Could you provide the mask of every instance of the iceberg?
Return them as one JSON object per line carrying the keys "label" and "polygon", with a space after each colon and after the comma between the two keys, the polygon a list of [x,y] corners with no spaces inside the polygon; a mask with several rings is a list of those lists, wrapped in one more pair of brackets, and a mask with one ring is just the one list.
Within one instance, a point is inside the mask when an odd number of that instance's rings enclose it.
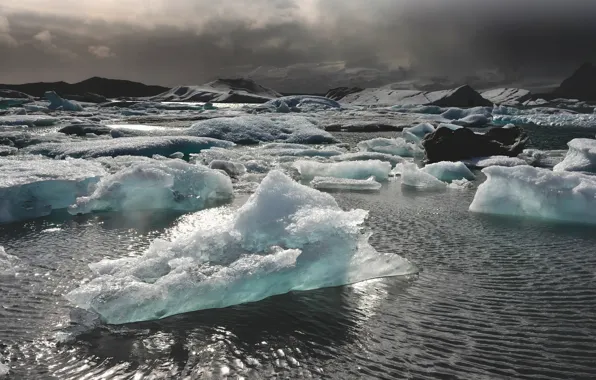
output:
{"label": "iceberg", "polygon": [[467,117],[474,116],[478,116],[478,115],[486,117],[490,117],[492,112],[492,107],[483,107],[474,107],[465,109],[454,107],[448,109],[441,114],[444,119],[453,120],[463,119]]}
{"label": "iceberg", "polygon": [[479,186],[472,203],[469,208],[472,212],[547,219],[569,222],[596,224],[596,177],[578,173],[564,172],[553,172],[547,169],[537,168],[529,166],[518,166],[516,167],[490,167],[483,170],[487,177],[486,181]]}
{"label": "iceberg", "polygon": [[455,162],[443,161],[436,163],[430,164],[421,169],[424,172],[429,174],[443,182],[452,182],[456,180],[460,180],[464,179],[469,180],[474,180],[475,176],[468,168],[464,163],[460,162]]}
{"label": "iceberg", "polygon": [[231,199],[233,194],[232,184],[230,178],[219,172],[200,165],[192,165],[180,160],[153,160],[149,162],[136,163],[114,174],[102,178],[91,195],[77,198],[75,203],[69,207],[68,212],[73,215],[90,213],[94,211],[162,210],[196,211]]}
{"label": "iceberg", "polygon": [[403,138],[407,141],[417,143],[421,141],[427,134],[434,133],[435,129],[433,125],[429,123],[421,123],[415,126],[403,129],[402,134]]}
{"label": "iceberg", "polygon": [[400,173],[402,186],[410,187],[421,190],[442,190],[447,188],[447,184],[436,178],[432,175],[419,169],[415,163],[406,163],[398,165],[396,173]]}
{"label": "iceberg", "polygon": [[563,161],[554,166],[553,171],[571,171],[596,172],[596,140],[584,138],[577,138],[568,142],[569,149]]}
{"label": "iceberg", "polygon": [[235,211],[225,207],[206,210],[190,216],[174,233],[171,241],[156,240],[141,257],[104,260],[89,266],[97,277],[66,295],[68,300],[79,307],[99,314],[104,322],[115,324],[157,319],[181,313],[258,301],[274,295],[353,283],[379,277],[405,275],[416,272],[416,267],[396,254],[377,253],[368,242],[370,234],[362,230],[368,212],[363,210],[343,211],[332,196],[299,184],[279,171],[271,171],[243,206]]}
{"label": "iceberg", "polygon": [[503,166],[507,167],[518,166],[522,166],[527,165],[527,162],[521,158],[504,156],[490,156],[488,157],[479,157],[465,160],[461,160],[467,167],[475,169],[479,169],[486,168],[492,166]]}
{"label": "iceberg", "polygon": [[280,140],[290,143],[311,144],[324,144],[338,142],[330,133],[318,128],[316,124],[306,117],[281,115],[277,116],[261,116],[251,115],[249,116],[225,117],[203,120],[194,124],[186,131],[186,135],[195,136],[210,137],[242,144],[256,144],[260,142],[269,142]]}
{"label": "iceberg", "polygon": [[83,111],[83,107],[79,103],[61,98],[56,92],[52,91],[47,91],[44,95],[45,97],[50,103],[48,107],[51,110],[76,111]]}
{"label": "iceberg", "polygon": [[393,166],[394,166],[405,161],[405,159],[401,157],[390,154],[373,152],[357,152],[353,153],[346,153],[332,157],[336,161],[361,161],[376,160],[388,162]]}
{"label": "iceberg", "polygon": [[382,184],[378,182],[372,177],[365,180],[360,180],[340,178],[330,177],[322,177],[316,176],[310,183],[312,187],[319,190],[346,191],[376,191],[381,190]]}
{"label": "iceberg", "polygon": [[105,175],[105,171],[100,164],[80,159],[59,160],[52,160],[33,157],[25,160],[0,159],[0,223],[4,223],[35,218],[48,215],[55,209],[64,209],[74,203],[77,197],[88,194],[90,187],[95,184]]}
{"label": "iceberg", "polygon": [[117,156],[126,155],[151,157],[157,154],[166,157],[177,152],[181,152],[186,155],[214,147],[228,148],[236,145],[231,142],[209,138],[174,136],[169,137],[163,136],[158,137],[135,137],[101,140],[101,144],[96,141],[82,141],[62,143],[45,143],[32,146],[22,149],[25,153],[46,155],[44,156],[63,158],[63,157],[84,158],[91,158],[105,156]]}
{"label": "iceberg", "polygon": [[306,180],[311,179],[317,176],[364,180],[372,176],[378,181],[385,181],[387,180],[392,167],[390,163],[377,160],[359,161],[349,161],[333,163],[324,163],[313,161],[299,160],[292,165],[299,171],[301,178]]}
{"label": "iceberg", "polygon": [[408,143],[404,138],[374,138],[374,139],[362,141],[357,144],[357,148],[361,151],[366,152],[374,152],[390,154],[405,157],[412,157],[421,151],[414,144]]}
{"label": "iceberg", "polygon": [[230,161],[222,160],[214,160],[209,163],[209,168],[214,169],[222,170],[227,173],[231,177],[237,177],[242,175],[246,173],[247,169],[243,164]]}

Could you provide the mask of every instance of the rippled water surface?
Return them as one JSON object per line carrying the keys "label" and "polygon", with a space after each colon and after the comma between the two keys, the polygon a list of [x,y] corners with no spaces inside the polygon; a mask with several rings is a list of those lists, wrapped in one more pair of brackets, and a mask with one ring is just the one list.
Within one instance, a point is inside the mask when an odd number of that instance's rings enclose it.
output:
{"label": "rippled water surface", "polygon": [[[10,377],[20,379],[76,379],[263,378],[382,378],[497,379],[506,378],[549,379],[590,379],[596,374],[596,228],[476,215],[467,211],[476,189],[431,193],[406,191],[398,182],[390,182],[377,194],[333,193],[343,209],[358,208],[370,210],[368,225],[374,233],[370,241],[378,250],[403,255],[422,269],[419,275],[409,278],[388,278],[349,286],[276,296],[257,303],[175,316],[164,320],[120,326],[95,325],[79,313],[71,317],[82,324],[70,323],[72,309],[62,297],[91,275],[87,265],[106,257],[119,257],[141,253],[154,238],[167,236],[168,229],[177,224],[179,215],[131,213],[73,217],[62,213],[24,223],[0,226],[0,244],[19,259],[17,278],[0,278],[0,356],[11,368]],[[235,206],[241,205],[247,197],[237,197]],[[353,141],[371,136],[353,134]]]}

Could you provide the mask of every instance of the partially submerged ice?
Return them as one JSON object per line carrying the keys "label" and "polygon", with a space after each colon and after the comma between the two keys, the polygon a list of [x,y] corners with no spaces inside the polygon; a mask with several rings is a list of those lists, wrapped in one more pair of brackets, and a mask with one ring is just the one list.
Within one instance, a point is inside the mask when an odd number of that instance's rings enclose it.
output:
{"label": "partially submerged ice", "polygon": [[97,277],[65,296],[78,307],[98,313],[105,322],[115,324],[156,319],[190,311],[223,307],[261,300],[277,294],[343,285],[380,277],[411,274],[416,271],[414,266],[396,254],[377,253],[368,242],[370,234],[363,231],[363,223],[369,212],[362,210],[343,211],[332,196],[299,184],[279,171],[271,171],[255,192],[241,208],[235,211],[225,208],[211,209],[192,215],[194,230],[189,232],[188,227],[182,226],[171,241],[156,240],[141,257],[102,261],[89,266]]}
{"label": "partially submerged ice", "polygon": [[547,169],[536,168],[529,166],[518,166],[516,167],[490,167],[483,170],[487,177],[486,181],[479,186],[473,201],[469,208],[472,212],[547,219],[570,222],[596,224],[596,177],[578,173],[558,172],[553,172]]}
{"label": "partially submerged ice", "polygon": [[563,161],[554,166],[553,171],[573,171],[596,172],[596,139],[578,138],[568,142],[569,149]]}
{"label": "partially submerged ice", "polygon": [[192,136],[210,137],[234,142],[240,144],[256,144],[260,142],[284,141],[289,143],[312,144],[324,144],[338,142],[331,134],[319,128],[312,120],[305,117],[281,115],[271,116],[261,116],[252,115],[248,116],[228,117],[217,118],[199,121],[191,126],[185,133]]}
{"label": "partially submerged ice", "polygon": [[98,211],[160,210],[195,211],[232,199],[233,190],[230,178],[220,172],[201,165],[192,165],[180,160],[153,160],[146,162],[139,162],[112,175],[102,178],[95,190],[91,195],[78,198],[75,203],[67,211],[72,214],[82,214]]}
{"label": "partially submerged ice", "polygon": [[499,156],[489,156],[487,157],[479,157],[465,160],[461,161],[468,167],[476,169],[480,169],[489,167],[494,166],[503,166],[507,167],[520,166],[528,165],[526,161],[522,159],[517,157]]}
{"label": "partially submerged ice", "polygon": [[413,144],[409,143],[403,138],[374,138],[374,139],[362,141],[357,144],[357,148],[361,151],[366,152],[375,152],[395,155],[403,157],[412,157],[418,153],[419,153],[419,149]]}
{"label": "partially submerged ice", "polygon": [[98,182],[105,172],[100,164],[80,159],[60,160],[62,161],[34,158],[24,160],[0,159],[0,223],[4,223],[34,218],[49,215],[53,210],[66,208],[75,202],[76,198],[88,194],[91,186]]}
{"label": "partially submerged ice", "polygon": [[60,143],[45,143],[32,146],[25,148],[24,152],[32,154],[39,154],[48,156],[61,158],[65,157],[82,158],[90,158],[108,156],[112,157],[126,155],[151,157],[156,154],[167,157],[174,153],[181,152],[187,155],[213,147],[228,148],[236,145],[232,142],[202,137],[170,136],[172,137],[161,136],[159,137],[133,137],[101,140],[101,142],[95,141],[83,141]]}
{"label": "partially submerged ice", "polygon": [[428,123],[421,123],[415,126],[403,129],[402,134],[403,138],[407,141],[417,143],[421,141],[426,135],[434,132],[435,128],[432,124]]}
{"label": "partially submerged ice", "polygon": [[385,181],[387,180],[392,167],[390,163],[377,160],[359,161],[349,161],[333,163],[323,163],[314,161],[298,160],[293,165],[299,172],[302,178],[308,180],[318,176],[352,179],[367,179],[372,176],[378,181]]}
{"label": "partially submerged ice", "polygon": [[56,92],[52,91],[48,91],[44,93],[45,98],[51,103],[47,106],[51,110],[76,111],[83,111],[83,107],[79,103],[65,99],[61,98]]}
{"label": "partially submerged ice", "polygon": [[346,153],[332,157],[334,161],[361,161],[376,160],[388,162],[393,166],[394,166],[405,161],[405,159],[401,157],[390,154],[374,152],[356,152],[352,153]]}
{"label": "partially submerged ice", "polygon": [[365,180],[360,180],[340,178],[330,177],[322,177],[316,176],[310,183],[313,188],[320,190],[343,191],[376,191],[381,190],[382,184],[378,182],[372,177]]}
{"label": "partially submerged ice", "polygon": [[447,188],[447,184],[438,179],[432,175],[418,168],[415,163],[404,163],[396,166],[396,173],[401,174],[401,184],[404,186],[420,190],[442,190]]}
{"label": "partially submerged ice", "polygon": [[444,182],[452,182],[455,180],[463,180],[461,179],[474,180],[476,176],[470,171],[464,163],[460,162],[455,162],[444,161],[440,162],[427,165],[421,170]]}

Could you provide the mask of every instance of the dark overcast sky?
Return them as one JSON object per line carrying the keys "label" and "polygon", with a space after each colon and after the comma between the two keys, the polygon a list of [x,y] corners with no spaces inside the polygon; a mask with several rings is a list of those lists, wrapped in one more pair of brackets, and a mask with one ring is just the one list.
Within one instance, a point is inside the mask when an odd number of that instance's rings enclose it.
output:
{"label": "dark overcast sky", "polygon": [[[558,81],[585,61],[596,61],[596,0],[272,0],[63,0],[59,2],[42,0],[0,0],[0,83],[18,83],[36,81],[78,81],[94,75],[166,85],[200,84],[219,76],[245,75],[256,70],[261,77],[279,76],[281,72],[299,73],[305,77],[320,75],[321,63],[332,62],[330,75],[335,75],[333,70],[369,69],[369,73],[389,73],[382,80],[434,75],[461,78],[485,71],[496,73],[505,81],[514,82],[527,78]],[[283,71],[298,65],[300,70]]]}

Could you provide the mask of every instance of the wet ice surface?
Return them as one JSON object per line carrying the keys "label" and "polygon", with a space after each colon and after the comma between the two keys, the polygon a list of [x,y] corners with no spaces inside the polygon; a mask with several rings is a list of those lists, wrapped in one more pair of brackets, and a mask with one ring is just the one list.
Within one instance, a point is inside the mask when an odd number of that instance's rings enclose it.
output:
{"label": "wet ice surface", "polygon": [[[63,210],[42,218],[0,226],[0,244],[5,250],[9,276],[0,276],[0,371],[8,370],[14,378],[78,379],[83,378],[268,378],[502,378],[589,379],[596,372],[593,311],[596,305],[593,270],[596,266],[594,227],[470,213],[468,209],[485,175],[475,169],[473,185],[428,192],[402,184],[402,177],[387,178],[376,192],[330,192],[343,210],[357,209],[370,210],[365,225],[373,233],[369,241],[377,251],[405,257],[423,270],[415,277],[392,277],[347,286],[284,294],[253,303],[172,316],[163,320],[113,326],[101,325],[95,317],[75,311],[63,296],[93,278],[88,265],[102,260],[139,257],[157,239],[171,239],[174,234],[195,232],[191,217],[164,211],[105,212],[74,216]],[[332,136],[346,145],[287,145],[218,147],[193,153],[191,162],[224,161],[217,167],[233,174],[234,198],[229,206],[232,211],[242,206],[270,169],[279,169],[299,180],[300,174],[293,164],[300,159],[309,165],[360,162],[365,158],[379,160],[382,174],[411,159],[358,150],[357,143],[378,138],[397,139],[400,133],[336,133]],[[204,118],[245,115],[244,105],[207,111],[190,104],[165,107],[156,102],[122,109],[86,107],[75,114],[60,112],[44,115],[10,115],[1,120],[7,131],[19,131],[56,138],[54,131],[73,122],[89,120],[107,125],[138,125],[137,131],[153,133],[152,126],[183,129]],[[469,116],[455,109],[449,119],[440,115],[447,110],[424,109],[427,114],[386,109],[331,110],[298,114],[321,126],[350,122],[412,126],[416,122],[444,123]],[[530,147],[546,153],[528,155],[550,167],[566,154],[551,151],[565,149],[572,138],[593,138],[596,132],[584,123],[575,127],[525,127],[533,139]],[[100,157],[95,160],[110,174],[155,159],[146,157]],[[98,148],[109,136],[90,137]],[[77,141],[77,137],[61,137],[59,143]],[[235,162],[244,165],[246,170],[233,170]],[[409,147],[400,141],[388,148]],[[313,177],[329,174],[312,171]],[[22,135],[18,141],[31,141]]]}

